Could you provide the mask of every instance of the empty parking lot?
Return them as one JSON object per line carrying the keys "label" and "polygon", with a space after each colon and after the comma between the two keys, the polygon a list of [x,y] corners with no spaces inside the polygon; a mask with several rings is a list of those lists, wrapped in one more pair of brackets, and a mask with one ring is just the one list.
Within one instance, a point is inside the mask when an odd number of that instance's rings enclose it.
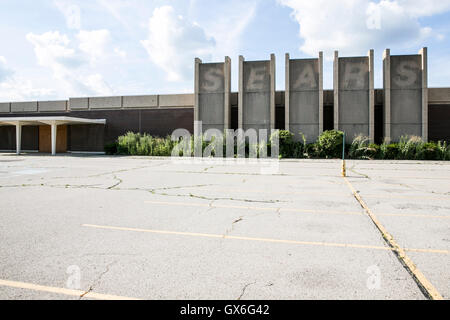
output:
{"label": "empty parking lot", "polygon": [[[259,164],[200,162],[175,162],[168,158],[85,156],[57,156],[0,154],[0,298],[5,299],[255,299],[427,299],[429,290],[437,297],[450,298],[450,162],[347,161],[347,179],[340,176],[340,160],[281,161],[279,171],[272,175],[262,174]],[[404,265],[405,259],[414,265],[414,271]],[[387,239],[380,226],[393,238]],[[390,246],[393,240],[399,248]]]}

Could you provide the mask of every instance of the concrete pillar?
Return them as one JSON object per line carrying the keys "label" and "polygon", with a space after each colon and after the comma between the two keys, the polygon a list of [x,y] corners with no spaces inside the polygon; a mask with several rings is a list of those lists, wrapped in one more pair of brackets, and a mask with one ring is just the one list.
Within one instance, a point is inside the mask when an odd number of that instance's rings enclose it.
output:
{"label": "concrete pillar", "polygon": [[238,97],[238,129],[243,129],[243,109],[244,89],[244,58],[241,54],[239,57],[239,76]]}
{"label": "concrete pillar", "polygon": [[22,126],[20,122],[19,121],[16,125],[16,154],[19,155],[20,155],[21,151],[21,142],[22,130]]}
{"label": "concrete pillar", "polygon": [[324,125],[323,120],[323,107],[324,103],[323,86],[323,53],[321,50],[319,53],[319,134],[320,136],[323,132]]}
{"label": "concrete pillar", "polygon": [[225,58],[224,71],[224,82],[225,80],[224,86],[225,90],[224,95],[224,129],[226,130],[231,128],[231,61],[230,57],[226,56]]}
{"label": "concrete pillar", "polygon": [[275,54],[271,54],[270,65],[270,127],[272,130],[275,129],[275,104],[276,78],[276,61]]}
{"label": "concrete pillar", "polygon": [[386,141],[390,143],[391,137],[391,70],[390,53],[390,49],[386,49],[383,54],[383,75],[384,109],[384,136]]}
{"label": "concrete pillar", "polygon": [[334,98],[334,130],[339,130],[339,55],[338,51],[335,51],[334,54],[333,78]]}
{"label": "concrete pillar", "polygon": [[323,69],[321,65],[322,53],[319,53],[319,58],[313,59],[290,59],[290,55],[286,54],[285,79],[286,83],[285,90],[285,127],[293,134],[296,141],[302,141],[302,134],[306,139],[307,143],[311,143],[317,140],[317,138],[323,130],[323,76],[321,76]]}
{"label": "concrete pillar", "polygon": [[428,142],[428,78],[427,47],[423,47],[419,52],[421,56],[421,60],[422,62],[421,66],[422,74],[422,137],[423,141]]}
{"label": "concrete pillar", "polygon": [[202,60],[198,58],[195,58],[195,64],[194,68],[195,72],[194,81],[194,121],[199,121],[199,67],[202,62]]}
{"label": "concrete pillar", "polygon": [[290,129],[290,57],[289,53],[286,53],[285,56],[285,130],[289,131]]}
{"label": "concrete pillar", "polygon": [[374,51],[375,50],[371,49],[368,54],[369,60],[369,138],[371,143],[375,143],[375,100],[374,77]]}
{"label": "concrete pillar", "polygon": [[56,150],[57,132],[57,127],[56,123],[52,123],[51,126],[51,141],[52,155],[56,155]]}

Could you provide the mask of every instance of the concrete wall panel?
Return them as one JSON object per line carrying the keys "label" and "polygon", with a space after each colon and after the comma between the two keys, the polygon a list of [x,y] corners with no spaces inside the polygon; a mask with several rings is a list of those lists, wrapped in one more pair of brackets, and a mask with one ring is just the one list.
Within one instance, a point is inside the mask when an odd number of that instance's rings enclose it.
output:
{"label": "concrete wall panel", "polygon": [[158,107],[158,96],[156,95],[146,95],[142,96],[123,96],[123,107],[126,108],[154,108]]}
{"label": "concrete wall panel", "polygon": [[244,62],[244,89],[246,93],[258,92],[261,93],[270,93],[270,61],[254,61],[252,62]]}
{"label": "concrete wall panel", "polygon": [[224,71],[224,63],[203,63],[198,67],[200,68],[199,77],[199,93],[217,93],[224,92],[225,88]]}
{"label": "concrete wall panel", "polygon": [[15,102],[11,103],[11,112],[37,112],[37,101],[33,101],[35,102]]}
{"label": "concrete wall panel", "polygon": [[414,125],[421,126],[421,107],[422,109],[421,100],[421,90],[396,90],[391,93],[391,102],[392,106],[394,106],[391,110],[391,123],[399,125],[401,124]]}
{"label": "concrete wall panel", "polygon": [[202,121],[203,125],[213,126],[212,127],[216,126],[217,129],[222,130],[224,129],[224,93],[206,93],[204,94],[199,94],[199,120]]}
{"label": "concrete wall panel", "polygon": [[289,68],[290,74],[289,81],[290,91],[319,91],[319,63],[318,59],[304,59],[300,60],[296,59],[297,60],[290,60],[289,64],[290,64]]}
{"label": "concrete wall panel", "polygon": [[340,99],[340,105],[341,107],[339,115],[340,116],[339,121],[340,124],[362,124],[367,125],[362,133],[368,132],[369,116],[369,109],[368,107],[369,95],[368,91],[341,91],[339,99]]}
{"label": "concrete wall panel", "polygon": [[255,125],[260,125],[267,126],[266,129],[270,129],[270,94],[266,93],[262,94],[258,92],[248,92],[245,94],[243,115],[245,120],[243,129],[246,130],[253,127]]}
{"label": "concrete wall panel", "polygon": [[122,97],[120,96],[115,96],[113,97],[95,97],[89,98],[89,108],[92,109],[117,109],[122,107]]}
{"label": "concrete wall panel", "polygon": [[428,138],[428,122],[426,118],[428,117],[427,86],[423,76],[426,75],[426,70],[422,72],[422,54],[412,55],[390,56],[390,51],[385,51],[384,64],[385,113],[385,134],[393,141],[398,141],[402,135],[414,135],[423,137],[426,141]]}
{"label": "concrete wall panel", "polygon": [[[316,141],[320,133],[320,93],[323,93],[320,81],[320,76],[321,68],[319,59],[295,59],[286,61],[289,65],[286,71],[289,85],[286,92],[286,98],[289,104],[286,108],[286,116],[288,120],[285,125],[294,135],[294,139],[298,141],[302,141],[301,131],[305,136],[309,144]],[[290,57],[287,54],[287,59]]]}
{"label": "concrete wall panel", "polygon": [[160,95],[159,98],[159,106],[162,107],[193,107],[194,105],[194,94],[176,94],[172,95]]}
{"label": "concrete wall panel", "polygon": [[341,126],[340,124],[341,130],[346,132],[346,143],[351,143],[354,139],[357,136],[361,134],[361,132],[365,132],[366,131],[368,126],[365,124],[342,124]]}
{"label": "concrete wall panel", "polygon": [[351,58],[339,58],[339,87],[340,91],[352,91],[369,90],[369,57],[353,57]]}
{"label": "concrete wall panel", "polygon": [[304,135],[307,142],[307,143],[311,143],[316,141],[318,136],[318,126],[315,124],[303,124],[299,125],[291,124],[290,127],[290,132],[297,136],[297,140],[302,142],[302,137],[300,133]]}
{"label": "concrete wall panel", "polygon": [[245,130],[252,129],[263,129],[270,130],[275,127],[275,58],[273,54],[270,61],[255,61],[245,62],[241,57],[240,66],[240,89],[241,99],[239,112],[241,117],[240,122],[240,126]]}
{"label": "concrete wall panel", "polygon": [[198,63],[198,73],[196,77],[197,85],[197,90],[196,94],[198,106],[197,107],[197,116],[199,121],[202,121],[203,131],[211,128],[215,128],[223,131],[227,125],[229,127],[229,118],[226,122],[225,116],[229,117],[229,109],[226,113],[226,108],[230,109],[229,102],[227,108],[225,99],[226,95],[226,84],[228,76],[226,75],[225,68],[225,63]]}
{"label": "concrete wall panel", "polygon": [[373,86],[373,69],[371,70],[371,61],[373,64],[373,53],[372,49],[367,57],[349,57],[341,58],[335,53],[335,71],[334,79],[339,82],[335,86],[335,124],[337,124],[338,128],[346,133],[346,142],[351,143],[355,136],[362,135],[369,137],[373,142],[374,138],[374,110],[375,94]]}
{"label": "concrete wall panel", "polygon": [[421,131],[421,127],[420,125],[408,124],[392,124],[391,127],[391,133],[394,141],[399,141],[402,136],[416,136],[420,137],[422,132]]}
{"label": "concrete wall panel", "polygon": [[314,124],[318,126],[319,118],[319,112],[318,108],[319,100],[319,96],[318,91],[311,91],[297,92],[293,91],[295,92],[290,92],[290,125],[308,124],[310,125]]}
{"label": "concrete wall panel", "polygon": [[66,111],[67,109],[67,102],[66,100],[62,100],[60,101],[39,101],[38,104],[38,111],[41,112],[47,112],[62,111]]}
{"label": "concrete wall panel", "polygon": [[10,103],[0,103],[0,113],[9,113],[10,111]]}
{"label": "concrete wall panel", "polygon": [[429,103],[432,104],[450,104],[450,88],[429,88],[428,93],[429,91]]}
{"label": "concrete wall panel", "polygon": [[89,107],[89,98],[70,98],[69,101],[68,109],[71,110],[87,110]]}
{"label": "concrete wall panel", "polygon": [[404,56],[391,56],[391,89],[394,90],[415,89],[419,90],[422,88],[421,55],[406,55]]}

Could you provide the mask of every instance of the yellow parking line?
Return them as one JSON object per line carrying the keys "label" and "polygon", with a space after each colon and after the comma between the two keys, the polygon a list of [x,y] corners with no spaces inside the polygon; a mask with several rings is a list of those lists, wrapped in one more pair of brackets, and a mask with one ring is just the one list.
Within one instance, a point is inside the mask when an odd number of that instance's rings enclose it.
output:
{"label": "yellow parking line", "polygon": [[[150,201],[146,200],[145,203],[158,205],[169,206],[194,207],[215,208],[236,209],[253,210],[258,211],[283,212],[305,213],[316,214],[323,214],[346,215],[364,215],[364,212],[338,211],[333,211],[310,209],[290,208],[268,207],[246,206],[232,205],[210,204],[202,203],[180,202]],[[450,216],[427,215],[419,214],[404,214],[384,213],[378,215],[383,216],[388,216],[411,217],[425,218],[442,219],[450,219]]]}
{"label": "yellow parking line", "polygon": [[[385,240],[397,255],[402,264],[406,267],[409,272],[413,277],[417,284],[427,293],[428,297],[434,300],[443,300],[442,296],[432,284],[425,276],[417,267],[413,262],[406,254],[406,249],[401,248],[400,246],[393,237],[381,223],[376,216],[367,205],[363,200],[360,195],[346,177],[343,178],[356,199],[365,210],[367,214],[376,226],[382,235]],[[410,251],[423,252],[430,252],[426,249],[410,249]]]}
{"label": "yellow parking line", "polygon": [[31,290],[65,295],[72,296],[97,299],[100,300],[139,300],[139,299],[127,297],[105,294],[98,293],[92,292],[86,292],[79,290],[75,290],[64,288],[46,286],[29,283],[6,280],[0,279],[0,286]]}
{"label": "yellow parking line", "polygon": [[[391,247],[367,245],[338,243],[304,241],[288,240],[277,239],[261,238],[238,236],[211,234],[199,233],[185,232],[171,231],[147,229],[123,227],[107,226],[101,225],[83,224],[82,227],[111,230],[128,231],[148,233],[170,235],[177,235],[195,237],[199,237],[223,239],[240,240],[276,243],[317,246],[338,247],[381,250],[390,251],[394,251],[397,249]],[[408,249],[412,251],[430,253],[449,254],[449,251],[445,250],[414,249],[413,249]]]}

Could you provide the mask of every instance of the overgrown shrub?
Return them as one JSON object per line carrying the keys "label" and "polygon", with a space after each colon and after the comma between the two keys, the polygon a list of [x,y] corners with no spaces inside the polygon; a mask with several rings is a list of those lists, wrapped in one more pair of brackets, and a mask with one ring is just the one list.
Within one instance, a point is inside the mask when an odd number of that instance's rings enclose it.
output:
{"label": "overgrown shrub", "polygon": [[319,156],[327,158],[340,158],[342,154],[343,132],[334,130],[326,131],[321,134],[318,139],[317,143],[319,151]]}
{"label": "overgrown shrub", "polygon": [[118,153],[117,148],[118,145],[117,142],[112,142],[114,143],[109,143],[105,145],[104,150],[107,155],[114,155]]}
{"label": "overgrown shrub", "polygon": [[[420,137],[402,137],[398,143],[389,143],[385,141],[382,145],[371,144],[366,136],[360,135],[355,138],[351,145],[346,145],[346,158],[357,159],[416,160],[450,160],[450,145],[446,142],[423,142]],[[271,146],[277,136],[279,140],[279,158],[340,158],[342,150],[343,132],[333,130],[322,133],[316,143],[307,144],[305,137],[301,132],[302,141],[295,141],[292,132],[282,130],[277,133],[272,134],[269,141],[255,144],[243,141],[241,147],[245,147],[246,158],[251,151],[259,157],[264,155],[271,157]],[[155,137],[145,134],[129,132],[119,137],[116,142],[105,145],[105,154],[156,156],[170,156],[175,147],[179,155],[183,156],[183,145],[178,141],[172,141],[170,136],[164,137]],[[211,141],[199,140],[203,153],[207,147],[211,145],[211,155],[219,154],[215,148],[214,137]],[[194,150],[194,137],[187,141],[191,147],[192,157]],[[226,156],[226,138],[223,142],[223,155]],[[234,145],[234,154],[236,158],[238,146]]]}
{"label": "overgrown shrub", "polygon": [[414,136],[402,136],[398,144],[398,158],[404,160],[408,160],[416,159],[417,152],[418,150],[424,142],[423,141],[420,137]]}
{"label": "overgrown shrub", "polygon": [[399,148],[397,144],[393,143],[390,144],[385,141],[380,147],[379,158],[384,160],[388,160],[389,159],[393,160],[398,158]]}
{"label": "overgrown shrub", "polygon": [[379,155],[380,148],[377,144],[369,143],[370,139],[363,135],[358,135],[353,141],[351,145],[349,146],[348,151],[348,158],[353,159],[376,159]]}
{"label": "overgrown shrub", "polygon": [[438,150],[438,160],[450,160],[450,145],[448,145],[446,141],[442,142],[443,141],[439,141],[437,144]]}
{"label": "overgrown shrub", "polygon": [[119,137],[117,143],[117,153],[120,154],[130,155],[153,156],[170,156],[173,148],[176,142],[172,142],[170,137],[162,138],[157,137],[153,137],[147,134],[144,134],[128,132],[128,133],[124,135]]}
{"label": "overgrown shrub", "polygon": [[423,143],[418,146],[416,150],[416,159],[423,160],[438,160],[439,158],[439,150],[438,145],[433,142],[429,142],[427,143]]}

